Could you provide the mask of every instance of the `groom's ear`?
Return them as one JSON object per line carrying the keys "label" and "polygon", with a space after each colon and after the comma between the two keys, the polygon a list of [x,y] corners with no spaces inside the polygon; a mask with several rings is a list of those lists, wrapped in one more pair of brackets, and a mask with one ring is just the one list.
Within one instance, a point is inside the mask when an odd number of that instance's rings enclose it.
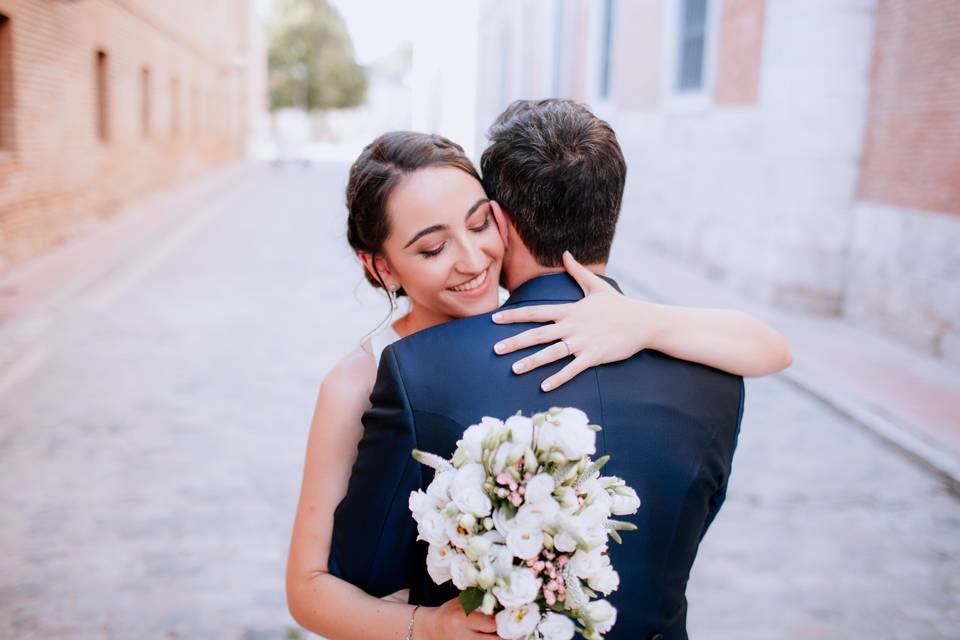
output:
{"label": "groom's ear", "polygon": [[508,226],[510,223],[508,218],[504,213],[499,204],[495,201],[491,199],[490,203],[493,213],[495,222],[504,245],[504,248],[508,246],[509,231]]}

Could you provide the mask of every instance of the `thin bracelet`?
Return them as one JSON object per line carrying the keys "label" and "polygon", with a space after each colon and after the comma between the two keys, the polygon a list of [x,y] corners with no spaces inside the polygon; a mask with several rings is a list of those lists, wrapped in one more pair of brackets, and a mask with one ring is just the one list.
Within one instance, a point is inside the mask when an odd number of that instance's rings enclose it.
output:
{"label": "thin bracelet", "polygon": [[404,640],[413,640],[413,633],[414,629],[415,615],[417,611],[420,607],[420,605],[416,605],[413,610],[409,621],[406,633]]}

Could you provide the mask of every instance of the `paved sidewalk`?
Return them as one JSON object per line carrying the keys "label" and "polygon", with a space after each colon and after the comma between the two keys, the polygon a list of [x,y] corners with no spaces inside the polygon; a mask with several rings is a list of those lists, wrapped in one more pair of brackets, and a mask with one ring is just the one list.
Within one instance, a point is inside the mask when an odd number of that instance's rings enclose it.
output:
{"label": "paved sidewalk", "polygon": [[[942,478],[954,492],[960,495],[960,369],[906,347],[893,339],[837,318],[784,312],[756,302],[676,261],[633,243],[615,245],[611,262],[611,274],[637,293],[662,302],[695,306],[731,307],[745,310],[775,327],[789,340],[795,363],[781,376],[830,405]],[[624,237],[631,237],[627,228]]]}

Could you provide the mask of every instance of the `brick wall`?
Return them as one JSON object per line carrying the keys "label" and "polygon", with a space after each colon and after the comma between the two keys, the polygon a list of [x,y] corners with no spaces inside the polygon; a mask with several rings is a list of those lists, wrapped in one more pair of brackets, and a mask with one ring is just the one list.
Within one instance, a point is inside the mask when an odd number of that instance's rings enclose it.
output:
{"label": "brick wall", "polygon": [[864,200],[916,209],[960,214],[960,80],[960,4],[954,0],[880,0],[877,9],[877,24],[871,80],[871,96],[858,196]]}
{"label": "brick wall", "polygon": [[754,104],[758,101],[760,75],[763,47],[765,0],[727,0],[723,3],[719,26],[719,41],[714,97],[717,105],[745,105]]}
{"label": "brick wall", "polygon": [[[84,2],[37,2],[33,0],[0,0],[0,13],[9,19],[0,29],[0,56],[9,60],[0,74],[0,130],[4,134],[0,146],[0,273],[76,235],[129,200],[241,158],[249,125],[248,70],[236,62],[249,53],[251,14],[248,0],[166,0],[162,3],[139,0],[88,0]],[[98,133],[98,116],[97,51],[105,53],[106,139]]]}

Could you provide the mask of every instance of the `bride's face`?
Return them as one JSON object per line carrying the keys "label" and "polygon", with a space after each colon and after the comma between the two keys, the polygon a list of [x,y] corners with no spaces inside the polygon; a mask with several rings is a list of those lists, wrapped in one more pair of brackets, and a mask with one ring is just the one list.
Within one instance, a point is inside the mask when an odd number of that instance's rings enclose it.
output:
{"label": "bride's face", "polygon": [[453,318],[474,315],[490,311],[498,306],[498,290],[504,247],[490,204],[480,183],[466,172],[452,167],[431,167],[413,172],[394,188],[387,202],[391,231],[384,244],[384,255],[393,280],[404,288],[413,303],[432,313]]}

